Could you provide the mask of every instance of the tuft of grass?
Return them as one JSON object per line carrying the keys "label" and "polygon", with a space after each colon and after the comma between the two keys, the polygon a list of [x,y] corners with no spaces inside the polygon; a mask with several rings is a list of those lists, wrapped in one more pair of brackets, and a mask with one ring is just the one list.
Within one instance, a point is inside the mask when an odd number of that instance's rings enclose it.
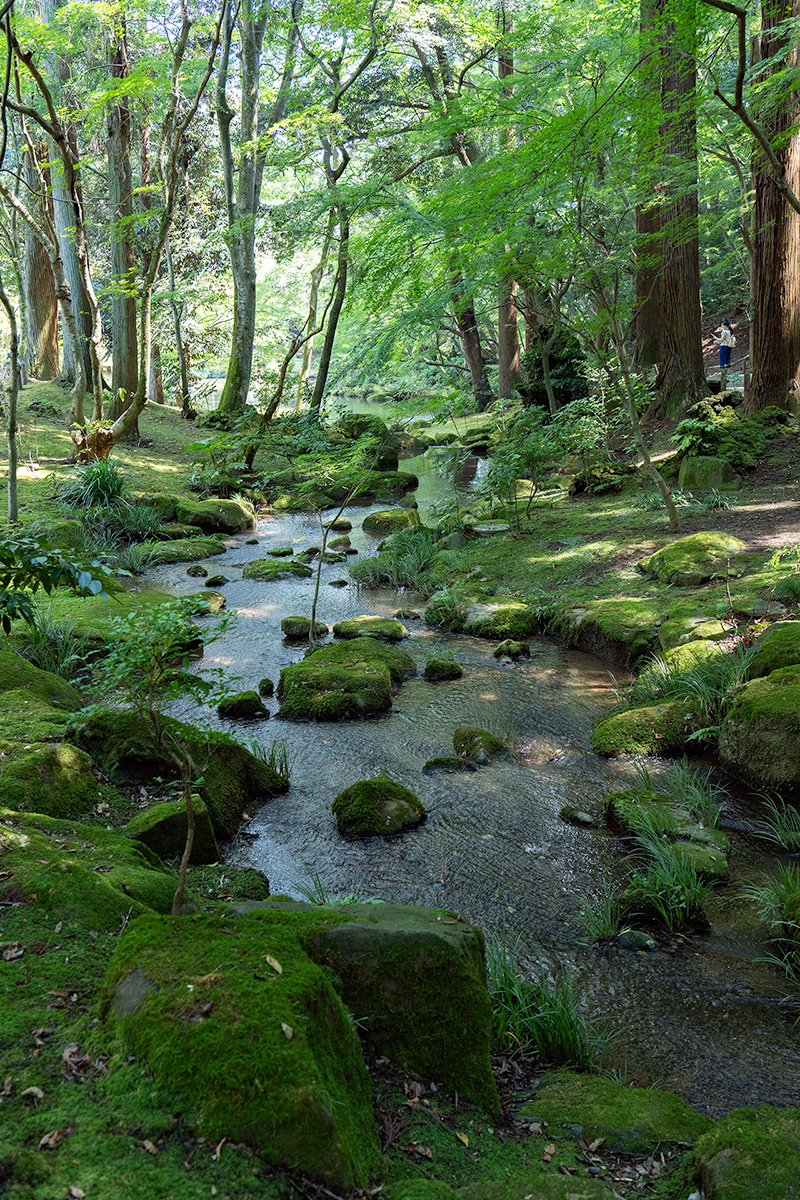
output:
{"label": "tuft of grass", "polygon": [[88,671],[87,662],[91,652],[91,643],[88,636],[80,632],[76,621],[70,615],[60,618],[54,617],[51,604],[44,602],[35,602],[33,625],[20,622],[18,653],[41,669],[60,676],[70,681],[75,681],[85,677]]}
{"label": "tuft of grass", "polygon": [[527,1057],[538,1056],[549,1062],[575,1066],[587,1070],[595,1068],[607,1049],[610,1039],[608,1031],[589,1019],[576,989],[574,973],[563,971],[549,984],[522,977],[517,968],[514,953],[501,938],[489,936],[487,942],[488,983],[494,1014],[494,1040],[497,1047],[513,1056]]}
{"label": "tuft of grass", "polygon": [[71,475],[56,481],[56,498],[65,504],[88,508],[95,505],[105,505],[121,499],[128,493],[129,488],[126,475],[117,462],[111,459],[105,459],[78,465],[74,467]]}
{"label": "tuft of grass", "polygon": [[655,920],[669,932],[674,933],[686,926],[703,920],[712,885],[700,878],[692,865],[673,854],[668,843],[644,831],[635,838],[638,852],[645,856],[645,862],[632,871],[624,894],[625,909],[632,915],[637,915],[647,920]]}
{"label": "tuft of grass", "polygon": [[296,879],[292,881],[292,887],[298,892],[310,903],[321,906],[328,905],[382,904],[382,900],[365,895],[359,886],[351,893],[330,892],[322,881],[317,872],[305,879]]}
{"label": "tuft of grass", "polygon": [[754,828],[757,835],[781,847],[790,853],[800,852],[800,811],[786,803],[779,797],[774,798],[765,794],[760,794],[767,817]]}
{"label": "tuft of grass", "polygon": [[793,987],[800,990],[800,895],[800,868],[795,865],[781,865],[775,875],[762,877],[762,882],[747,884],[739,893],[746,899],[755,903],[759,918],[769,926],[777,952],[767,956],[766,960],[780,967]]}
{"label": "tuft of grass", "polygon": [[690,736],[694,738],[713,736],[718,732],[727,699],[735,689],[748,680],[755,647],[750,647],[716,655],[687,666],[680,667],[668,664],[661,656],[654,657],[645,674],[635,681],[631,693],[632,702],[637,705],[655,704],[670,700],[686,700],[696,704],[703,728]]}
{"label": "tuft of grass", "polygon": [[421,527],[400,531],[392,536],[389,546],[376,556],[355,563],[351,568],[351,575],[360,586],[370,588],[385,586],[396,588],[406,588],[428,594],[432,588],[426,586],[424,574],[430,568],[437,553],[438,534],[431,530]]}
{"label": "tuft of grass", "polygon": [[621,931],[625,914],[625,909],[622,898],[616,890],[608,889],[597,897],[587,896],[577,897],[581,920],[591,943],[613,940]]}
{"label": "tuft of grass", "polygon": [[276,739],[268,746],[254,739],[248,743],[248,748],[255,758],[262,762],[274,772],[289,780],[296,756],[295,751],[291,750],[285,739]]}
{"label": "tuft of grass", "polygon": [[115,569],[126,571],[133,575],[138,576],[146,573],[157,560],[158,552],[154,546],[138,542],[134,542],[117,550],[115,558]]}
{"label": "tuft of grass", "polygon": [[[665,774],[665,789],[679,805],[687,809],[705,828],[715,828],[719,825],[721,814],[721,802],[727,794],[724,788],[712,782],[713,768],[702,772],[690,766],[687,760],[683,759],[670,764]],[[800,837],[800,827],[798,827],[798,837]]]}

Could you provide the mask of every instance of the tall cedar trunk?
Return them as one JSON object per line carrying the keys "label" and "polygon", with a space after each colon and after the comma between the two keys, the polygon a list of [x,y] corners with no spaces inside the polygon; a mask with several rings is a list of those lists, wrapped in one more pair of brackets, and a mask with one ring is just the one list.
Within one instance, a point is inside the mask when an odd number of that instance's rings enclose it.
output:
{"label": "tall cedar trunk", "polygon": [[659,170],[660,57],[656,29],[655,0],[640,0],[640,61],[638,87],[640,106],[639,123],[637,133],[637,177],[638,199],[636,209],[636,358],[639,368],[651,367],[661,360],[661,311],[660,243],[661,213],[657,202],[662,183]]}
{"label": "tall cedar trunk", "polygon": [[342,200],[338,202],[339,245],[337,261],[336,286],[333,301],[330,307],[311,405],[318,413],[321,408],[330,367],[337,328],[346,293],[348,272],[350,227],[349,212],[347,206]]}
{"label": "tall cedar trunk", "polygon": [[[119,98],[111,106],[108,116],[108,171],[112,293],[112,396],[108,406],[108,420],[115,421],[128,409],[137,391],[138,372],[137,325],[135,286],[136,271],[133,229],[133,184],[132,180],[130,110],[127,98]],[[125,19],[121,19],[110,65],[112,78],[121,80],[129,76]],[[139,441],[138,423],[134,422],[125,433],[125,441]]]}
{"label": "tall cedar trunk", "polygon": [[460,337],[464,357],[470,372],[474,397],[477,411],[484,412],[493,398],[485,366],[473,299],[464,294],[463,282],[459,276],[454,276],[451,282],[451,296],[454,314]]}
{"label": "tall cedar trunk", "polygon": [[2,279],[0,277],[0,303],[5,310],[10,326],[10,339],[8,400],[6,413],[7,453],[7,520],[11,524],[18,522],[17,477],[18,452],[17,429],[17,403],[20,384],[19,373],[18,338],[16,317],[13,306],[5,290]]}
{"label": "tall cedar trunk", "polygon": [[658,36],[661,48],[662,82],[662,146],[665,165],[669,167],[671,178],[665,187],[665,204],[662,211],[662,237],[661,316],[662,350],[656,383],[660,404],[669,415],[677,415],[706,392],[702,349],[700,295],[697,173],[695,27],[694,0],[658,0]]}
{"label": "tall cedar trunk", "polygon": [[[336,216],[335,209],[331,207],[319,261],[312,271],[306,327],[310,333],[317,323],[319,300],[319,291],[329,256]],[[304,344],[302,361],[297,388],[296,411],[301,411],[306,383],[310,373],[313,357],[314,337],[312,334]]]}
{"label": "tall cedar trunk", "polygon": [[[500,280],[498,295],[498,397],[511,398],[516,395],[516,386],[520,380],[519,339],[517,297],[517,284],[511,274],[507,273]],[[510,45],[501,39],[512,37],[513,22],[502,0],[498,16],[498,30],[501,40],[501,48],[498,54],[498,76],[501,82],[500,95],[504,104],[510,107],[513,101],[514,89],[512,81],[514,69],[513,51]],[[510,148],[515,140],[515,130],[513,124],[509,124],[505,136],[505,145]],[[510,252],[510,247],[506,246],[506,252]]]}
{"label": "tall cedar trunk", "polygon": [[[755,199],[755,240],[753,262],[752,380],[747,403],[749,412],[757,412],[769,405],[796,406],[800,387],[800,216],[784,201],[765,162],[763,153],[757,146],[751,159]],[[795,89],[759,116],[794,192],[800,191],[800,131],[795,127],[800,115],[800,94]],[[774,71],[785,65],[800,67],[800,50],[792,46],[776,27],[787,18],[800,16],[800,0],[762,0],[762,34],[755,40],[754,57],[755,62],[774,62]]]}
{"label": "tall cedar trunk", "polygon": [[[46,250],[26,224],[24,239],[25,250],[23,278],[26,294],[28,373],[37,378],[47,380],[57,378],[59,368],[58,311],[52,267]],[[34,214],[50,209],[50,196],[41,194],[40,173],[49,192],[49,172],[46,166],[48,159],[47,147],[40,142],[35,148],[39,171],[34,164],[28,151],[24,154],[24,169],[28,206]]]}
{"label": "tall cedar trunk", "polygon": [[[52,178],[54,221],[66,278],[68,283],[81,346],[85,379],[90,382],[92,375],[92,364],[90,344],[92,331],[92,317],[84,283],[82,270],[76,254],[74,228],[74,216],[71,197],[67,188],[61,163],[56,160],[53,165]],[[75,367],[70,339],[65,333],[62,339],[63,351],[63,375],[70,380],[75,379]],[[77,158],[77,137],[74,125],[67,128],[67,136],[74,148]]]}

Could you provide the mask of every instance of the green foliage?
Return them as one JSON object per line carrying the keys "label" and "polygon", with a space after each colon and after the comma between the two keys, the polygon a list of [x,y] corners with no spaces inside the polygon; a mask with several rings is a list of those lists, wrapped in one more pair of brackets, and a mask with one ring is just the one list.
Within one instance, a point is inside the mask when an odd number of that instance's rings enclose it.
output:
{"label": "green foliage", "polygon": [[421,526],[399,531],[392,536],[387,546],[376,556],[360,560],[349,569],[352,577],[361,587],[372,588],[387,586],[398,589],[406,588],[428,594],[435,589],[436,583],[425,578],[435,560],[437,552],[438,533]]}
{"label": "green foliage", "polygon": [[124,498],[129,490],[127,478],[124,471],[116,461],[109,458],[76,465],[71,476],[56,480],[55,490],[57,499],[66,505],[72,505],[83,508],[90,508],[97,505],[110,505]]}
{"label": "green foliage", "polygon": [[81,630],[76,620],[69,614],[61,618],[54,617],[51,604],[34,602],[32,621],[25,626],[19,636],[18,652],[29,661],[41,669],[71,681],[78,680],[85,676],[89,668],[88,662],[91,648],[91,638]]}
{"label": "green foliage", "polygon": [[746,885],[741,892],[742,896],[756,905],[758,917],[769,926],[776,945],[776,953],[769,958],[783,969],[793,987],[800,989],[800,867],[793,865],[780,865],[776,874],[763,877],[761,882]]}
{"label": "green foliage", "polygon": [[525,480],[531,484],[525,510],[526,514],[547,470],[552,467],[562,453],[563,445],[560,428],[549,422],[547,414],[539,407],[520,412],[513,412],[499,423],[493,439],[495,443],[482,489],[490,504],[497,499],[511,512],[518,527],[521,515],[518,504],[518,481]]}
{"label": "green foliage", "polygon": [[121,585],[113,579],[105,566],[96,560],[86,561],[66,556],[61,549],[49,547],[44,539],[16,535],[11,538],[0,540],[0,624],[6,633],[10,632],[12,620],[21,619],[31,625],[35,622],[32,594],[42,589],[49,594],[57,587],[66,586],[81,595],[102,597],[106,599],[122,590]]}
{"label": "green foliage", "polygon": [[637,705],[660,703],[670,700],[683,700],[697,705],[697,719],[702,727],[689,736],[694,738],[715,736],[719,729],[727,700],[736,689],[749,678],[750,666],[755,652],[753,648],[740,648],[732,652],[714,655],[687,665],[667,663],[660,655],[653,658],[646,671],[634,684],[630,698]]}
{"label": "green foliage", "polygon": [[606,889],[598,897],[586,896],[578,897],[578,904],[581,921],[591,942],[612,941],[620,932],[625,914],[625,908],[622,897],[616,889]]}
{"label": "green foliage", "polygon": [[680,807],[687,809],[702,825],[709,829],[718,827],[721,815],[721,803],[727,794],[724,788],[712,781],[713,767],[704,771],[690,766],[687,760],[683,759],[670,764],[664,773],[664,788]]}
{"label": "green foliage", "polygon": [[[550,377],[557,406],[562,407],[586,396],[588,389],[585,357],[577,338],[567,331],[562,331],[548,354]],[[521,357],[521,364],[527,377],[525,384],[517,386],[526,405],[535,405],[545,409],[549,408],[549,400],[545,386],[542,362],[542,341],[548,340],[551,330],[546,326],[538,326],[537,331],[537,343]]]}
{"label": "green foliage", "polygon": [[646,862],[632,871],[624,895],[624,904],[628,913],[656,920],[670,933],[676,932],[687,925],[706,922],[704,915],[712,885],[700,878],[691,862],[675,854],[663,837],[654,831],[641,833],[636,839],[638,851],[646,856]]}
{"label": "green foliage", "polygon": [[733,408],[710,401],[701,401],[690,409],[690,415],[677,425],[671,439],[681,456],[707,456],[723,458],[737,471],[752,469],[786,420],[786,414],[773,407],[769,407],[755,415],[740,419]]}
{"label": "green foliage", "polygon": [[790,853],[800,852],[800,813],[797,808],[785,802],[779,797],[764,795],[761,798],[767,817],[755,826],[755,832],[761,837],[779,846]]}

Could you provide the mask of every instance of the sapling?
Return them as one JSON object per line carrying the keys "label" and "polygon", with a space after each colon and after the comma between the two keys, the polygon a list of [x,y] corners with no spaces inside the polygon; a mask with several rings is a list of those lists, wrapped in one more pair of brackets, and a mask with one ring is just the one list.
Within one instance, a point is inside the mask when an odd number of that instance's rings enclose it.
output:
{"label": "sapling", "polygon": [[193,711],[202,703],[217,705],[226,693],[219,670],[214,681],[186,670],[190,661],[224,630],[228,617],[213,628],[201,628],[190,619],[197,611],[196,603],[185,601],[157,605],[107,623],[111,649],[94,671],[94,690],[103,700],[80,714],[80,719],[109,710],[112,703],[138,718],[138,734],[158,756],[170,762],[178,773],[187,816],[187,832],[172,908],[172,916],[179,915],[194,838],[195,820],[192,792],[201,781],[202,763],[198,763],[178,719],[182,712]]}

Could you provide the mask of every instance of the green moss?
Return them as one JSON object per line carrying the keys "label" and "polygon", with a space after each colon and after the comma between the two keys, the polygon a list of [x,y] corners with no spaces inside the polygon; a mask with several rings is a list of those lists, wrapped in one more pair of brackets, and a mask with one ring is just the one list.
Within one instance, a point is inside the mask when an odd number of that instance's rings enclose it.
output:
{"label": "green moss", "polygon": [[531,1121],[547,1121],[549,1138],[581,1137],[588,1142],[604,1137],[604,1151],[623,1154],[647,1155],[660,1148],[692,1144],[712,1126],[712,1122],[672,1094],[654,1089],[630,1088],[598,1075],[580,1075],[568,1070],[547,1072],[543,1079],[544,1086],[532,1101],[523,1107],[522,1115]]}
{"label": "green moss", "polygon": [[[162,859],[171,858],[182,855],[186,842],[188,821],[186,807],[182,799],[157,804],[135,815],[125,828],[126,835],[148,846]],[[192,800],[195,822],[195,828],[190,863],[195,864],[219,862],[220,854],[206,805],[200,796],[193,796]]]}
{"label": "green moss", "polygon": [[362,522],[362,528],[366,531],[381,534],[391,533],[403,529],[411,528],[420,525],[420,519],[416,510],[405,508],[397,508],[372,513],[367,515]]}
{"label": "green moss", "polygon": [[506,639],[497,646],[494,652],[494,658],[507,658],[516,659],[530,657],[530,647],[529,643],[517,641],[513,639]]}
{"label": "green moss", "polygon": [[[745,544],[738,538],[716,531],[708,531],[690,535],[662,548],[654,554],[636,564],[641,572],[663,582],[681,586],[695,586],[717,576],[725,577],[728,571],[728,563],[745,549]],[[736,570],[735,561],[731,569]]]}
{"label": "green moss", "polygon": [[642,756],[666,756],[683,752],[686,748],[688,735],[694,730],[695,706],[685,700],[630,709],[603,720],[592,731],[591,748],[597,753],[610,757],[625,755]]}
{"label": "green moss", "polygon": [[662,649],[666,650],[696,640],[721,640],[730,634],[730,626],[726,627],[716,616],[716,601],[693,597],[670,606],[668,617],[658,628],[658,640]]}
{"label": "green moss", "polygon": [[696,1182],[703,1188],[703,1194],[711,1200],[784,1200],[800,1194],[800,1115],[796,1109],[783,1109],[762,1106],[735,1110],[721,1119],[699,1139],[692,1154],[692,1165]]}
{"label": "green moss", "polygon": [[664,668],[671,674],[686,671],[700,663],[724,653],[717,641],[696,639],[663,651],[658,654],[658,663],[646,663],[639,673],[634,690],[634,700],[652,695],[652,689],[663,677]]}
{"label": "green moss", "polygon": [[552,619],[549,630],[569,644],[615,663],[632,665],[651,652],[657,641],[657,626],[661,617],[661,608],[657,600],[649,598],[622,597],[612,599],[594,600],[581,605],[560,610]]}
{"label": "green moss", "polygon": [[472,727],[460,727],[455,730],[453,737],[453,746],[457,755],[466,757],[481,762],[485,762],[497,755],[507,751],[506,745],[500,738],[488,731]]}
{"label": "green moss", "polygon": [[782,621],[773,625],[764,632],[758,640],[756,651],[751,662],[750,671],[751,678],[763,677],[780,668],[800,665],[800,621]]}
{"label": "green moss", "polygon": [[463,629],[468,635],[492,639],[499,639],[529,636],[540,631],[541,623],[537,612],[530,606],[515,597],[498,596],[493,598],[471,603],[464,616]]}
{"label": "green moss", "polygon": [[266,549],[266,555],[277,558],[291,558],[294,553],[294,549],[292,545],[283,545],[281,546],[270,547]]}
{"label": "green moss", "polygon": [[243,578],[267,582],[290,578],[303,578],[310,577],[313,573],[312,568],[306,564],[298,561],[266,557],[246,563],[243,569]]}
{"label": "green moss", "polygon": [[79,817],[90,812],[98,804],[99,794],[98,782],[93,772],[91,758],[75,746],[63,743],[30,746],[3,744],[0,761],[0,806],[22,811],[36,812],[59,818]]}
{"label": "green moss", "polygon": [[712,846],[679,840],[671,843],[671,851],[680,862],[689,864],[699,876],[718,881],[727,879],[730,873],[726,855],[722,850]]}
{"label": "green moss", "polygon": [[[146,1060],[155,1078],[178,1098],[189,1124],[216,1144],[221,1138],[254,1146],[273,1164],[298,1169],[342,1188],[366,1183],[378,1160],[378,1144],[372,1116],[370,1087],[354,1026],[324,971],[306,956],[300,942],[323,924],[338,919],[329,914],[255,911],[234,921],[206,916],[189,917],[178,924],[150,916],[131,923],[108,970],[101,1011],[132,1052]],[[126,999],[119,985],[132,978],[141,981],[138,997]],[[267,956],[281,964],[279,972]]]}
{"label": "green moss", "polygon": [[478,764],[472,759],[459,756],[438,756],[426,761],[422,769],[424,773],[434,773],[440,771],[447,773],[469,773],[478,770]]}
{"label": "green moss", "polygon": [[142,544],[151,552],[151,562],[155,565],[165,565],[196,561],[225,553],[226,547],[219,539],[200,536],[162,541],[147,541]]}
{"label": "green moss", "polygon": [[772,671],[770,675],[749,682],[735,694],[727,711],[720,734],[719,745],[720,757],[725,766],[755,787],[800,788],[800,666],[791,666]]}
{"label": "green moss", "polygon": [[179,497],[170,493],[155,492],[136,495],[137,502],[156,509],[165,522],[175,522],[177,518],[177,510],[179,502]]}
{"label": "green moss", "polygon": [[[299,615],[291,615],[281,620],[281,629],[283,636],[290,640],[310,640],[311,621],[308,617]],[[316,638],[325,637],[329,632],[329,626],[322,622],[314,622],[314,633]]]}
{"label": "green moss", "polygon": [[440,658],[431,658],[426,661],[423,674],[425,679],[433,682],[455,680],[462,678],[464,673],[463,668],[453,660]]}
{"label": "green moss", "polygon": [[106,623],[109,618],[122,617],[132,612],[166,603],[172,604],[176,601],[173,595],[149,589],[140,591],[132,590],[117,594],[109,600],[89,597],[79,597],[63,591],[57,593],[49,599],[52,616],[58,619],[69,618],[74,621],[80,633],[88,635],[96,645],[103,645],[106,639]]}
{"label": "green moss", "polygon": [[352,838],[393,835],[404,829],[420,824],[426,817],[425,810],[418,798],[411,790],[399,784],[383,773],[370,780],[358,781],[337,795],[332,806],[339,833]]}
{"label": "green moss", "polygon": [[269,881],[263,872],[254,868],[243,868],[215,862],[190,868],[187,877],[187,885],[201,901],[206,898],[216,901],[264,901],[270,896]]}
{"label": "green moss", "polygon": [[333,624],[333,636],[344,639],[351,639],[366,636],[392,642],[398,642],[409,636],[408,629],[398,621],[393,619],[366,615]]}
{"label": "green moss", "polygon": [[31,743],[63,739],[70,721],[70,715],[62,709],[54,708],[45,701],[35,696],[25,689],[0,691],[0,727],[4,738]]}
{"label": "green moss", "polygon": [[69,549],[81,549],[84,544],[84,531],[82,526],[77,520],[67,519],[58,519],[48,524],[46,535],[48,541],[51,545],[63,547]]}
{"label": "green moss", "polygon": [[281,717],[329,721],[361,718],[388,711],[391,707],[393,686],[398,686],[406,676],[414,673],[413,661],[400,650],[374,638],[361,637],[340,644],[321,647],[308,653],[301,662],[282,670],[277,692],[281,705]]}
{"label": "green moss", "polygon": [[712,456],[685,457],[681,462],[679,474],[679,487],[690,491],[735,490],[741,486],[741,478],[726,459]]}
{"label": "green moss", "polygon": [[84,702],[79,692],[70,684],[59,676],[41,670],[11,650],[0,650],[0,693],[10,691],[23,692],[44,702],[50,706],[72,713],[83,707]]}
{"label": "green moss", "polygon": [[[199,730],[184,723],[167,719],[177,737],[185,742],[202,773],[202,781],[198,788],[208,808],[215,830],[222,836],[231,837],[237,832],[242,812],[258,799],[285,792],[290,782],[228,735]],[[175,768],[169,759],[160,757],[146,738],[135,716],[122,710],[107,710],[93,713],[76,727],[72,736],[112,772],[118,771],[136,776],[157,774],[173,778]]]}
{"label": "green moss", "polygon": [[232,534],[238,533],[255,527],[255,522],[251,511],[237,501],[228,499],[219,499],[200,501],[191,501],[182,497],[177,504],[175,519],[182,524],[199,528],[206,532]]}
{"label": "green moss", "polygon": [[224,698],[217,706],[217,713],[220,718],[229,720],[261,718],[267,717],[269,714],[258,692],[254,690],[245,690]]}

